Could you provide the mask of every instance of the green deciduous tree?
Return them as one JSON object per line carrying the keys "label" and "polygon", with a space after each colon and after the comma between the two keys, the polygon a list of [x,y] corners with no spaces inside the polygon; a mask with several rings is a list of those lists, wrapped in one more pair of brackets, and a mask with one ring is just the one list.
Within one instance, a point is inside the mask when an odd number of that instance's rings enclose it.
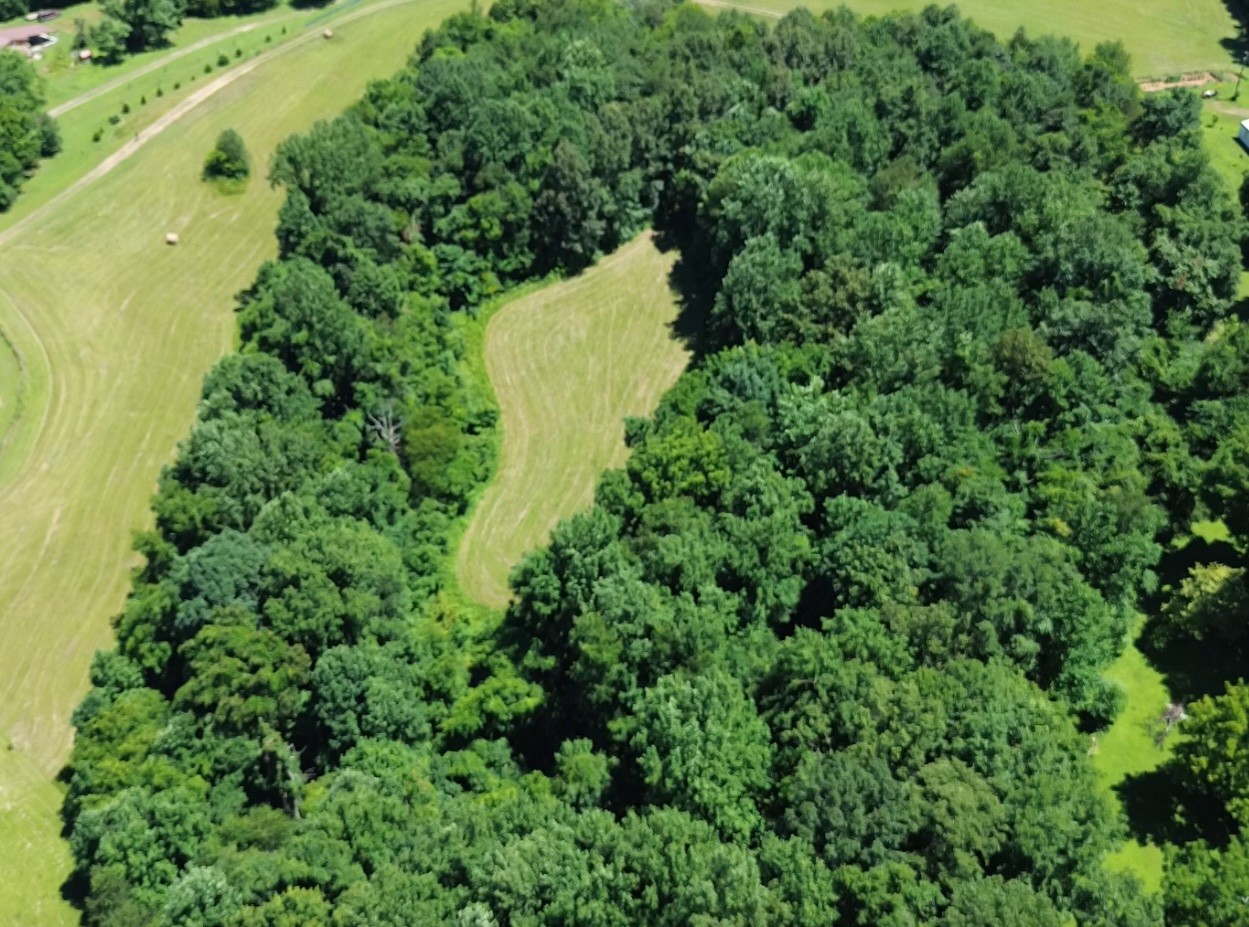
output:
{"label": "green deciduous tree", "polygon": [[1198,843],[1179,849],[1172,849],[1168,854],[1163,887],[1167,924],[1177,927],[1217,927],[1242,921],[1249,906],[1245,900],[1249,893],[1249,846],[1242,837],[1237,837],[1221,850]]}
{"label": "green deciduous tree", "polygon": [[[114,56],[113,42],[120,40],[127,52],[136,52],[168,45],[170,34],[180,26],[185,10],[183,0],[109,0],[103,6],[105,17],[92,39],[109,58]],[[124,31],[115,25],[103,25],[116,22],[124,27]]]}
{"label": "green deciduous tree", "polygon": [[203,175],[206,179],[243,180],[250,174],[251,167],[250,158],[241,136],[233,129],[225,129],[218,137],[215,145],[206,158],[203,167]]}
{"label": "green deciduous tree", "polygon": [[1232,818],[1242,827],[1249,826],[1249,685],[1228,683],[1221,695],[1203,698],[1188,707],[1189,718],[1184,725],[1185,739],[1177,749],[1176,758],[1198,786],[1224,805]]}
{"label": "green deciduous tree", "polygon": [[673,805],[711,823],[728,838],[739,838],[757,831],[762,821],[753,799],[762,794],[767,783],[771,754],[768,731],[738,684],[724,674],[709,674],[690,678],[666,675],[639,697],[635,724],[622,724],[622,729],[634,728],[630,738],[645,785],[653,803]]}

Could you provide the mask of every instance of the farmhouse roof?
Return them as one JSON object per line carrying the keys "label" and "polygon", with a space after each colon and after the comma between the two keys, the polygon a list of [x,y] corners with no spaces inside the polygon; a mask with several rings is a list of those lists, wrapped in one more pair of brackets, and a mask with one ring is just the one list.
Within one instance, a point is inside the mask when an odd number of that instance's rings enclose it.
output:
{"label": "farmhouse roof", "polygon": [[46,34],[48,30],[47,25],[30,25],[0,30],[0,48],[12,44],[26,42],[35,37]]}

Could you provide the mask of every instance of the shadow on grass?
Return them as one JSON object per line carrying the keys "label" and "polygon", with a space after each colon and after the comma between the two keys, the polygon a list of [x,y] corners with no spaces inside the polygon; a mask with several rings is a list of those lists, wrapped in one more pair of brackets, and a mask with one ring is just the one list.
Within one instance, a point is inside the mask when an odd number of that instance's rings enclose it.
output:
{"label": "shadow on grass", "polygon": [[1223,693],[1225,682],[1239,678],[1245,674],[1245,655],[1240,648],[1216,636],[1201,641],[1188,638],[1163,638],[1152,618],[1144,631],[1138,645],[1145,655],[1164,677],[1167,688],[1176,701],[1188,703],[1208,695],[1217,695]]}
{"label": "shadow on grass", "polygon": [[681,250],[674,236],[661,232],[656,235],[656,245],[664,253],[677,249],[679,255],[669,276],[669,286],[676,297],[680,312],[672,325],[673,334],[694,356],[696,362],[718,346],[711,340],[708,326],[714,290],[708,284],[710,273],[690,259],[688,252]]}
{"label": "shadow on grass", "polygon": [[60,886],[60,895],[62,899],[79,911],[85,910],[85,903],[90,891],[89,879],[85,873],[80,870],[76,869]]}
{"label": "shadow on grass", "polygon": [[1199,535],[1193,535],[1183,547],[1167,550],[1161,559],[1157,571],[1160,588],[1178,587],[1188,575],[1193,567],[1203,564],[1219,563],[1237,565],[1243,560],[1242,555],[1230,540],[1207,540]]}
{"label": "shadow on grass", "polygon": [[1238,28],[1236,37],[1223,38],[1221,44],[1235,59],[1238,63],[1244,60],[1245,53],[1249,53],[1249,0],[1224,0],[1224,4],[1231,16],[1236,20]]}
{"label": "shadow on grass", "polygon": [[1221,803],[1193,789],[1183,778],[1180,770],[1173,761],[1151,772],[1128,776],[1116,789],[1133,835],[1139,840],[1161,845],[1165,843],[1181,844],[1200,839],[1216,847],[1224,846],[1237,830]]}
{"label": "shadow on grass", "polygon": [[1195,534],[1182,548],[1167,550],[1158,566],[1159,592],[1143,607],[1150,616],[1138,639],[1138,647],[1153,666],[1163,675],[1167,689],[1177,701],[1187,703],[1205,695],[1222,693],[1224,681],[1244,675],[1245,655],[1242,648],[1215,635],[1199,640],[1169,631],[1160,616],[1168,594],[1179,587],[1195,565],[1220,563],[1236,566],[1244,561],[1244,555],[1228,540],[1209,541]]}
{"label": "shadow on grass", "polygon": [[1245,297],[1238,300],[1230,307],[1230,313],[1236,317],[1241,323],[1249,323],[1249,297]]}

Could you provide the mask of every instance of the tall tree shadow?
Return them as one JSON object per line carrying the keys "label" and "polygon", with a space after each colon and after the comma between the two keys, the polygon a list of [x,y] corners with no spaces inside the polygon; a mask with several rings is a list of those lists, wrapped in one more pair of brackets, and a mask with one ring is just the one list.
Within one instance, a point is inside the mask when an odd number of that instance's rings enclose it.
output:
{"label": "tall tree shadow", "polygon": [[1220,802],[1195,789],[1186,781],[1180,768],[1172,761],[1155,770],[1128,776],[1116,788],[1132,834],[1138,839],[1160,845],[1164,843],[1181,844],[1201,839],[1216,847],[1223,847],[1238,830]]}
{"label": "tall tree shadow", "polygon": [[1221,44],[1238,63],[1243,62],[1245,54],[1249,52],[1249,0],[1224,0],[1224,5],[1237,24],[1237,31],[1235,36],[1226,37],[1221,40]]}
{"label": "tall tree shadow", "polygon": [[668,233],[659,233],[656,237],[656,245],[664,252],[677,250],[678,257],[669,276],[669,286],[679,302],[679,314],[672,324],[673,335],[688,348],[697,360],[714,350],[715,346],[709,330],[709,322],[714,293],[710,273],[689,256],[689,251],[680,247],[674,236]]}

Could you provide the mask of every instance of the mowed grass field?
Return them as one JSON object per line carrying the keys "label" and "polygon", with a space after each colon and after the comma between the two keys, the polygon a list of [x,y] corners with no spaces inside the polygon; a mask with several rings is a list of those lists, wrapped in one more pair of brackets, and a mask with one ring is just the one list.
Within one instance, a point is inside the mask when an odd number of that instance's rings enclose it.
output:
{"label": "mowed grass field", "polygon": [[[1230,66],[1235,56],[1224,43],[1237,41],[1241,29],[1222,0],[1034,0],[963,0],[957,4],[962,13],[1005,40],[1022,27],[1031,35],[1055,34],[1073,37],[1087,54],[1101,41],[1121,40],[1132,57],[1134,73],[1140,76],[1164,77],[1170,74],[1206,68]],[[781,15],[800,5],[817,12],[844,5],[860,15],[882,15],[897,11],[919,11],[932,0],[740,0],[705,0],[710,7],[730,6],[767,16]]]}
{"label": "mowed grass field", "polygon": [[[281,196],[263,181],[268,158],[280,139],[339,112],[359,97],[368,81],[397,71],[427,28],[466,5],[459,0],[381,1],[333,17],[334,39],[294,42],[210,96],[101,179],[27,217],[14,234],[12,220],[0,227],[0,346],[0,415],[15,405],[20,364],[21,412],[0,437],[0,782],[0,925],[43,927],[75,923],[75,914],[57,895],[68,868],[68,851],[59,837],[59,793],[52,783],[72,744],[69,715],[88,687],[87,670],[94,651],[111,643],[110,618],[122,608],[135,558],[130,549],[131,533],[149,524],[148,504],[158,473],[190,426],[203,374],[234,341],[233,295],[252,280],[259,262],[276,251],[273,232]],[[258,168],[245,194],[223,198],[197,179],[204,156],[224,127],[239,130]],[[169,230],[182,235],[177,248],[163,244]]]}
{"label": "mowed grass field", "polygon": [[[1162,676],[1146,659],[1133,642],[1107,670],[1106,677],[1124,690],[1125,707],[1111,727],[1099,737],[1092,761],[1103,790],[1118,802],[1116,789],[1128,776],[1154,771],[1168,759],[1179,734],[1173,732],[1160,748],[1155,741],[1160,719],[1170,699]],[[1164,862],[1162,848],[1130,838],[1119,851],[1111,855],[1106,864],[1111,868],[1128,871],[1140,878],[1147,891],[1156,892],[1161,886]]]}
{"label": "mowed grass field", "polygon": [[457,553],[456,574],[466,596],[494,608],[506,606],[509,596],[507,580],[511,567],[527,552],[543,544],[557,522],[589,505],[600,472],[625,462],[624,417],[649,415],[686,366],[690,355],[671,330],[679,310],[668,281],[676,254],[659,252],[648,233],[621,248],[578,277],[549,286],[503,305],[489,321],[485,335],[484,352],[487,371],[500,407],[502,446],[498,471],[473,513]]}
{"label": "mowed grass field", "polygon": [[0,330],[0,455],[3,454],[3,437],[14,420],[18,412],[21,400],[21,369],[17,356]]}

